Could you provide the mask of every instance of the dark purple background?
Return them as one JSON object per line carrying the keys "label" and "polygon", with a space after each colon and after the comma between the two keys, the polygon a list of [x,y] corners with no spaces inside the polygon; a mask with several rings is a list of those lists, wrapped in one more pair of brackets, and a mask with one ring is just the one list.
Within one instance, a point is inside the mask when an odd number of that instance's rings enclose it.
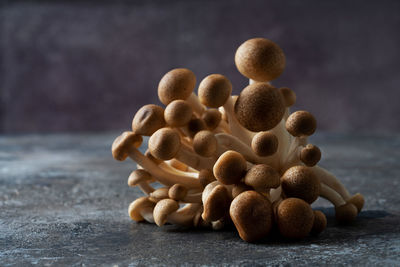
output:
{"label": "dark purple background", "polygon": [[160,1],[83,1],[25,1],[21,2],[7,1],[0,3],[0,22],[0,88],[1,92],[0,133],[29,132],[84,131],[122,130],[130,128],[131,118],[140,106],[158,101],[156,87],[162,75],[173,67],[186,67],[192,69],[200,80],[210,73],[219,73],[229,76],[237,94],[248,82],[236,69],[233,60],[236,48],[245,40],[254,37],[266,37],[278,43],[287,55],[286,72],[273,84],[293,88],[299,97],[295,109],[307,109],[317,117],[319,130],[372,132],[379,133],[400,131],[400,1],[322,1],[318,0],[296,1]]}

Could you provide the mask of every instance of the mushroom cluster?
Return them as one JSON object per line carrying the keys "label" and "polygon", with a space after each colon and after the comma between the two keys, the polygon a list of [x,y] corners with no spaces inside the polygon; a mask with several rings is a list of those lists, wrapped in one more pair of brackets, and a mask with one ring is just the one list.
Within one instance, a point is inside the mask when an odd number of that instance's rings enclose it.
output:
{"label": "mushroom cluster", "polygon": [[[204,78],[198,85],[198,95],[194,93],[196,78],[192,71],[183,68],[173,69],[163,76],[158,86],[158,96],[164,107],[152,104],[146,105],[138,110],[132,121],[132,131],[126,131],[116,138],[112,146],[113,157],[120,162],[130,157],[138,166],[128,177],[128,186],[139,187],[145,195],[133,201],[129,207],[129,216],[136,221],[146,221],[161,226],[168,223],[192,227],[208,227],[219,229],[232,222],[242,240],[253,242],[265,237],[272,231],[278,231],[283,237],[296,239],[319,233],[325,229],[327,221],[323,212],[311,209],[311,204],[320,196],[328,200],[335,206],[336,218],[340,223],[354,220],[363,207],[364,197],[360,194],[351,195],[334,175],[317,165],[321,157],[320,149],[306,140],[316,131],[316,121],[313,115],[306,111],[289,112],[289,108],[296,102],[296,95],[291,89],[274,87],[270,82],[281,74],[285,66],[285,56],[278,45],[268,39],[256,38],[245,42],[236,50],[235,61],[238,71],[251,80],[239,95],[232,95],[232,84],[224,75],[212,74]],[[149,136],[148,149],[143,155],[138,149],[142,142],[142,136]],[[157,182],[162,187],[152,185]]]}

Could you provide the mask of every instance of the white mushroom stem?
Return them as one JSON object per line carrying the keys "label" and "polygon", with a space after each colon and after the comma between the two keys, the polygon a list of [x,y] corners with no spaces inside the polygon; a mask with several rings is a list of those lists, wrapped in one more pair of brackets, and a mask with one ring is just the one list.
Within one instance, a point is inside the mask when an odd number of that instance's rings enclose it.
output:
{"label": "white mushroom stem", "polygon": [[202,157],[191,151],[186,145],[182,144],[181,145],[175,157],[176,159],[193,168],[200,171],[202,169],[212,169],[213,166],[215,162],[215,160],[211,158]]}
{"label": "white mushroom stem", "polygon": [[165,162],[161,162],[159,165],[160,168],[166,172],[169,172],[174,174],[181,175],[198,179],[198,173],[192,172],[187,172],[179,170],[175,168],[169,164]]}
{"label": "white mushroom stem", "polygon": [[300,159],[300,154],[303,147],[304,146],[298,146],[290,153],[284,162],[280,171],[281,175],[282,174],[288,169],[296,165],[303,165],[303,164]]}
{"label": "white mushroom stem", "polygon": [[278,148],[275,154],[275,159],[280,163],[278,163],[280,168],[282,168],[289,152],[291,143],[292,143],[291,137],[289,133],[287,131],[285,125],[285,121],[283,118],[274,128],[269,131],[276,136],[278,140]]}
{"label": "white mushroom stem", "polygon": [[[254,81],[256,80],[249,79],[249,83],[250,85],[254,83],[255,83],[260,81]],[[270,85],[272,84],[268,81],[263,81],[263,83],[265,83],[269,85]]]}
{"label": "white mushroom stem", "polygon": [[201,204],[193,203],[195,204],[191,203],[186,205],[182,208],[172,213],[167,216],[167,222],[172,224],[184,226],[192,226],[193,224],[193,220],[195,216],[197,211],[201,208]]}
{"label": "white mushroom stem", "polygon": [[134,161],[141,166],[147,171],[156,179],[161,183],[168,186],[171,186],[177,183],[181,184],[188,188],[200,188],[200,184],[198,180],[194,178],[182,175],[167,172],[163,170],[159,167],[152,161],[145,156],[138,150],[136,148],[132,147],[128,153],[129,157]]}
{"label": "white mushroom stem", "polygon": [[139,211],[140,215],[144,218],[144,220],[150,223],[155,223],[154,219],[153,214],[154,207],[144,207]]}
{"label": "white mushroom stem", "polygon": [[147,183],[149,182],[142,182],[138,184],[138,186],[141,190],[143,193],[148,195],[154,191],[155,190],[152,186]]}
{"label": "white mushroom stem", "polygon": [[199,116],[201,116],[205,110],[205,109],[204,105],[201,104],[198,98],[195,93],[192,93],[186,100],[190,105],[193,109],[194,112]]}
{"label": "white mushroom stem", "polygon": [[226,102],[223,106],[226,116],[227,116],[230,129],[231,133],[238,138],[244,142],[245,144],[250,145],[253,137],[256,134],[249,131],[242,126],[238,121],[235,116],[234,111],[234,104],[237,98],[237,96],[230,96]]}
{"label": "white mushroom stem", "polygon": [[334,190],[325,184],[321,182],[320,195],[322,197],[328,200],[336,207],[338,207],[346,204],[346,203],[339,193],[338,193]]}
{"label": "white mushroom stem", "polygon": [[236,137],[228,134],[221,133],[215,135],[220,148],[217,149],[218,156],[228,150],[233,150],[238,152],[242,154],[245,159],[250,162],[255,164],[262,163],[269,165],[275,168],[277,167],[277,162],[278,161],[274,160],[274,155],[266,157],[260,157],[254,153],[250,146],[249,146]]}
{"label": "white mushroom stem", "polygon": [[282,190],[280,185],[278,188],[272,188],[270,191],[270,197],[271,203],[275,202],[276,201],[281,197],[281,194]]}
{"label": "white mushroom stem", "polygon": [[312,169],[316,175],[320,179],[321,183],[323,183],[327,185],[337,192],[346,201],[351,198],[350,194],[344,186],[334,175],[323,168],[322,168],[318,166],[313,166]]}

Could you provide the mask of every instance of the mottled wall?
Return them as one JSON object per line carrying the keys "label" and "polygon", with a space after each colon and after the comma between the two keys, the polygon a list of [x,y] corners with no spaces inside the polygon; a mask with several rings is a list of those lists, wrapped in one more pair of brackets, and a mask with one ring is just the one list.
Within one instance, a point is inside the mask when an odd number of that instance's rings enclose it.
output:
{"label": "mottled wall", "polygon": [[314,113],[319,123],[319,130],[344,131],[383,132],[400,131],[400,54],[400,1],[324,1],[316,0],[294,1],[178,1],[3,1],[0,5],[1,30],[0,35],[0,88],[1,92],[0,131],[4,133],[25,132],[86,131],[99,131],[129,128],[132,116],[141,105],[152,102],[158,102],[156,89],[159,80],[165,72],[174,67],[187,67],[195,72],[199,80],[211,73],[221,73],[231,78],[236,94],[248,82],[235,68],[233,59],[236,48],[245,40],[252,37],[266,37],[278,43],[287,55],[287,65],[285,73],[273,84],[293,88],[299,97],[295,109],[305,109]]}

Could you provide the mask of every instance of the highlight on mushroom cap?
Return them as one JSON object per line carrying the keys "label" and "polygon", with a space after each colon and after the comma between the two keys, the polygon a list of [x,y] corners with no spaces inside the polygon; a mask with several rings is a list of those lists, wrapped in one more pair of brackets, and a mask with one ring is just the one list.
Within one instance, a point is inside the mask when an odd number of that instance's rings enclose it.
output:
{"label": "highlight on mushroom cap", "polygon": [[213,170],[214,175],[218,181],[222,183],[227,185],[234,184],[238,183],[244,176],[246,172],[247,166],[245,158],[239,153],[235,151],[229,150],[222,154],[218,159],[214,165]]}
{"label": "highlight on mushroom cap", "polygon": [[157,105],[152,104],[148,104],[139,109],[136,113],[132,121],[132,131],[136,133],[141,135],[148,136],[152,135],[155,131],[165,126],[164,113],[164,109]]}
{"label": "highlight on mushroom cap", "polygon": [[320,193],[320,180],[309,167],[302,166],[298,165],[290,168],[285,172],[281,178],[281,182],[282,188],[285,194],[289,197],[293,197],[300,198],[309,203],[313,203],[318,197]]}
{"label": "highlight on mushroom cap", "polygon": [[248,242],[254,242],[268,235],[272,227],[272,217],[273,215],[271,203],[267,198],[254,191],[245,191],[237,196],[231,203],[229,211],[231,218],[241,238]]}
{"label": "highlight on mushroom cap", "polygon": [[296,111],[289,116],[286,122],[286,128],[288,132],[292,135],[296,137],[301,136],[309,136],[313,134],[315,132],[317,124],[315,119],[313,115],[310,113],[306,111]]}
{"label": "highlight on mushroom cap", "polygon": [[274,80],[281,75],[285,67],[285,55],[279,46],[270,40],[263,38],[254,38],[246,41],[240,45],[235,54],[235,63],[239,72],[250,79],[261,82]]}
{"label": "highlight on mushroom cap", "polygon": [[253,83],[242,90],[235,104],[234,109],[237,120],[247,129],[254,132],[267,131],[275,127],[282,119],[285,112],[285,107],[281,95],[277,89],[265,83]]}
{"label": "highlight on mushroom cap", "polygon": [[211,74],[202,80],[199,86],[198,91],[199,98],[201,103],[207,106],[212,108],[216,108],[224,105],[227,100],[230,96],[232,91],[232,85],[230,81],[224,76],[220,74]]}
{"label": "highlight on mushroom cap", "polygon": [[180,127],[185,125],[191,120],[192,116],[193,110],[189,103],[184,100],[175,100],[170,103],[169,103],[165,109],[164,114],[165,121],[169,126],[176,127]]}
{"label": "highlight on mushroom cap", "polygon": [[167,105],[174,100],[181,99],[185,100],[190,96],[193,91],[195,87],[196,82],[196,78],[194,74],[191,70],[184,68],[178,68],[170,71],[163,76],[159,83],[158,88],[158,95],[161,102],[165,105]]}
{"label": "highlight on mushroom cap", "polygon": [[176,155],[179,150],[181,144],[180,139],[179,133],[175,130],[170,128],[163,128],[158,130],[150,137],[148,145],[149,145],[149,149],[152,155],[157,158],[163,160],[167,160],[171,159]]}
{"label": "highlight on mushroom cap", "polygon": [[308,203],[301,199],[297,198],[287,198],[281,202],[277,208],[277,217],[278,227],[280,232],[282,236],[289,238],[300,239],[308,236],[313,226],[314,220],[314,213],[311,207]]}

